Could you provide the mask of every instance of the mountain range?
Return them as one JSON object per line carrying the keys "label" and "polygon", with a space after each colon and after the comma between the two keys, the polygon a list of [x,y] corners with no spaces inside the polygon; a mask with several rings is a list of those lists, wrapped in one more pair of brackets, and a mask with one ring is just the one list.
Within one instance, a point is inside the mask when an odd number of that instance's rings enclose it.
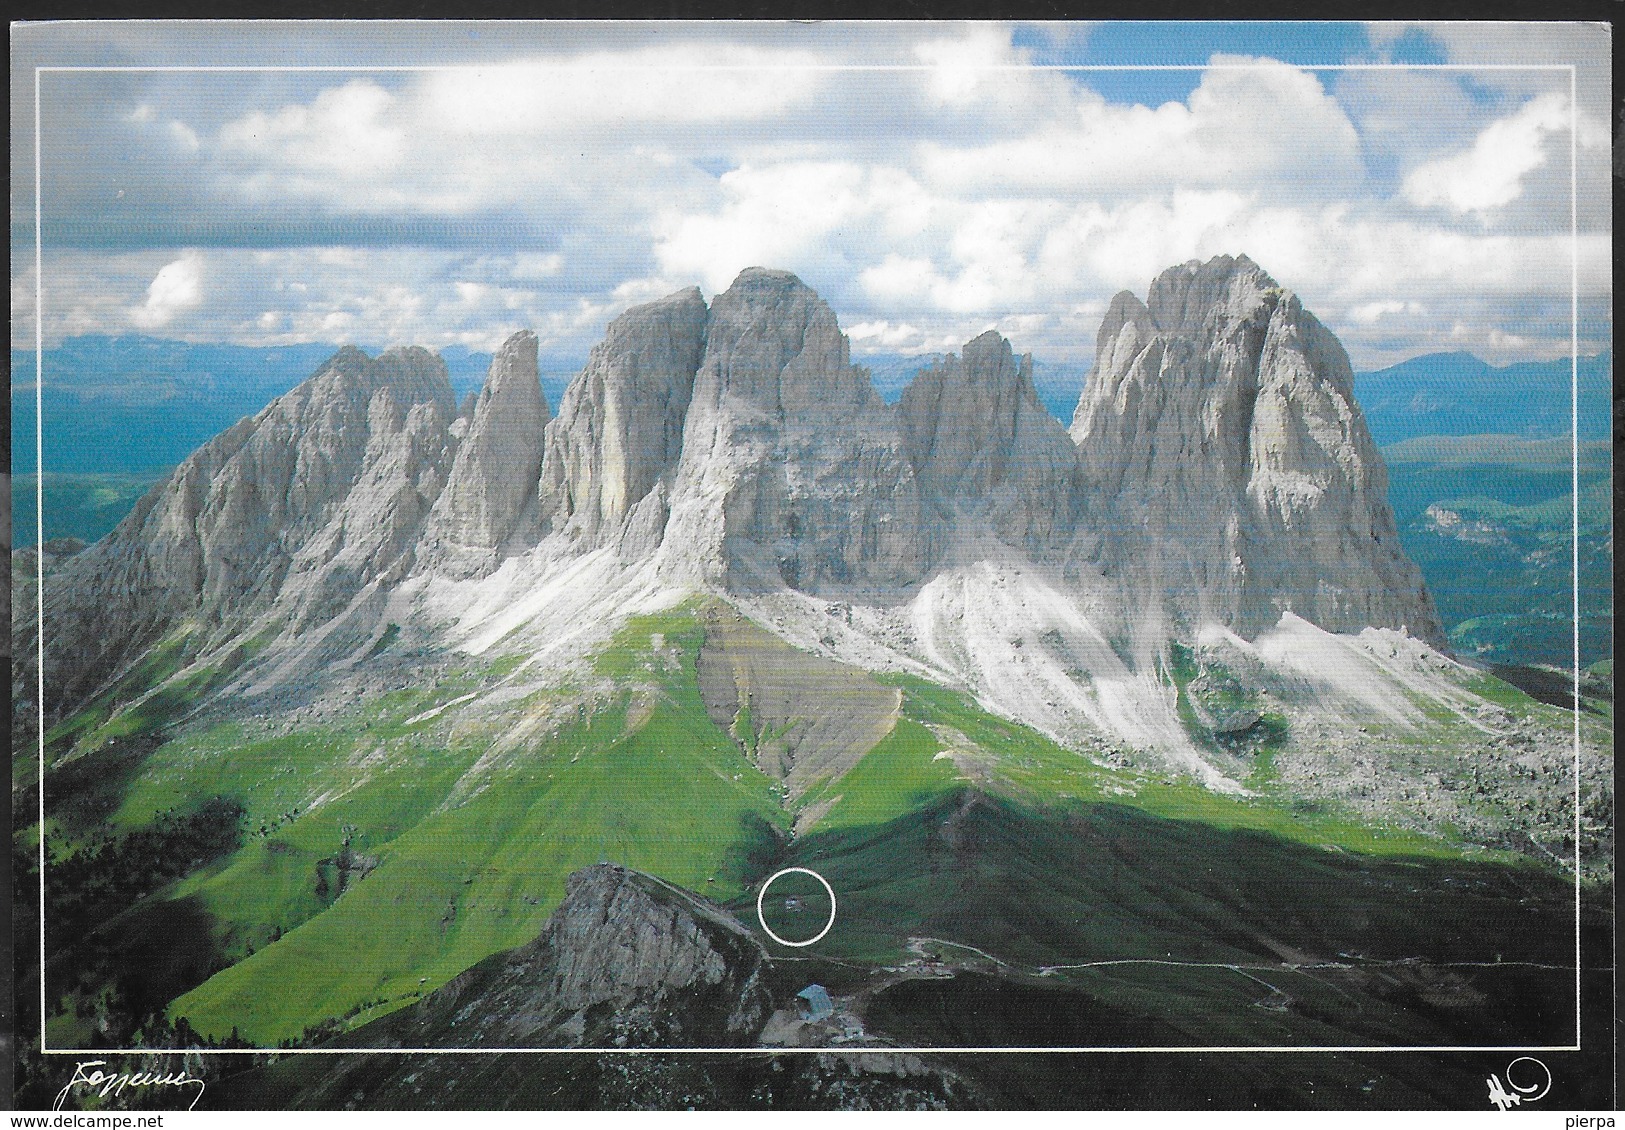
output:
{"label": "mountain range", "polygon": [[[1574,430],[1581,442],[1608,441],[1611,435],[1612,376],[1611,352],[1607,351],[1572,362],[1568,358],[1495,367],[1466,352],[1421,355],[1380,371],[1361,373],[1356,378],[1356,392],[1377,442],[1384,446],[1428,435],[1462,436],[1500,434],[1527,439],[1568,438]],[[1576,422],[1571,413],[1571,394],[1578,397],[1579,416]]]}
{"label": "mountain range", "polygon": [[[138,474],[171,469],[204,442],[290,390],[332,353],[329,347],[313,344],[255,347],[158,339],[138,335],[118,336],[89,335],[70,338],[36,356],[33,350],[11,350],[12,472],[21,475],[35,470],[36,392],[41,396],[45,427],[43,462],[47,474]],[[490,355],[455,346],[441,351],[452,384],[460,396],[477,389],[489,364]]]}
{"label": "mountain range", "polygon": [[[137,336],[71,338],[43,351],[46,474],[144,474],[172,468],[202,443],[303,381],[330,353],[328,347],[308,344],[258,347],[190,343]],[[1501,434],[1540,439],[1569,435],[1569,358],[1496,367],[1466,352],[1425,354],[1381,370],[1355,372],[1355,393],[1379,447],[1418,436]],[[12,349],[13,475],[34,471],[35,356],[32,350]],[[1611,396],[1611,352],[1578,358],[1580,439],[1608,439]],[[1071,419],[1080,389],[1091,378],[1072,367],[1034,358],[1032,379],[1040,402],[1059,420]],[[915,373],[946,355],[863,355],[862,359],[883,399],[894,404]],[[479,391],[492,354],[457,346],[439,350],[458,399]],[[579,367],[579,360],[552,355],[542,358],[541,384],[555,405]]]}
{"label": "mountain range", "polygon": [[[1028,364],[994,333],[920,375],[890,407],[850,358],[831,310],[787,273],[749,270],[709,308],[693,289],[619,317],[552,415],[539,387],[535,335],[518,333],[499,352],[476,402],[459,409],[442,363],[424,350],[340,351],[302,385],[204,445],[103,540],[65,567],[48,596],[47,717],[92,692],[181,623],[198,619],[218,638],[278,632],[307,672],[372,645],[401,601],[416,603],[415,622],[443,626],[453,585],[480,577],[538,592],[533,572],[586,571],[571,604],[589,603],[592,587],[713,588],[747,601],[854,601],[874,610],[863,644],[948,671],[973,687],[1010,678],[1009,641],[1025,627],[1035,639],[1009,705],[1033,697],[1034,677],[1057,684],[1015,711],[1057,733],[1092,727],[1124,739],[1175,726],[1140,697],[1126,725],[1113,721],[1098,679],[1151,678],[1166,642],[1218,631],[1216,647],[1242,648],[1266,631],[1390,629],[1437,647],[1443,633],[1418,571],[1399,550],[1382,465],[1352,397],[1352,372],[1336,339],[1249,260],[1219,259],[1159,276],[1146,302],[1120,294],[1100,330],[1098,376],[1080,400],[1070,436],[1036,401]],[[1158,743],[1196,767],[1204,763],[1178,737]],[[982,618],[999,604],[1002,627]]]}
{"label": "mountain range", "polygon": [[[66,1047],[107,1039],[219,1038],[441,1040],[479,996],[498,1030],[528,1016],[544,1041],[676,1039],[669,1009],[622,1031],[573,970],[600,942],[568,924],[607,891],[603,862],[648,873],[633,886],[665,906],[632,941],[667,960],[698,927],[725,949],[704,1030],[759,1047],[788,988],[753,963],[798,956],[748,927],[763,882],[790,863],[825,874],[845,907],[812,957],[909,983],[860,996],[895,1046],[952,1039],[929,980],[1072,1012],[1081,999],[1150,1042],[1448,1042],[1498,994],[1523,1002],[1505,1023],[1554,1042],[1560,1018],[1529,1003],[1557,988],[1444,975],[1513,933],[1476,924],[1509,912],[1573,922],[1568,882],[1609,883],[1611,705],[1580,714],[1543,703],[1453,657],[1431,595],[1400,543],[1386,478],[1343,346],[1292,294],[1245,256],[1187,263],[1112,301],[1069,429],[1039,401],[1031,362],[991,331],[928,365],[888,404],[819,296],[788,271],[751,268],[708,304],[694,287],[621,314],[554,405],[542,386],[536,335],[517,332],[495,354],[477,395],[459,400],[443,359],[423,349],[339,350],[302,383],[198,447],[94,546],[44,559],[44,671],[27,589],[14,610],[14,688],[22,781],[43,778],[50,811],[46,920],[104,923],[47,939],[48,1029]],[[1332,992],[1232,982],[1237,965],[1364,961],[1427,958],[1411,1020],[1374,972]],[[1090,988],[1095,963],[1164,956],[1192,967],[1153,993],[1128,978]],[[139,893],[95,876],[171,839],[188,846]],[[1439,917],[1424,925],[1405,874],[1428,875]],[[537,962],[558,990],[532,1000],[515,971]],[[1312,929],[1283,892],[1342,909]],[[916,1082],[933,1096],[978,1083],[927,1071]],[[187,958],[150,956],[161,937],[188,939]]]}

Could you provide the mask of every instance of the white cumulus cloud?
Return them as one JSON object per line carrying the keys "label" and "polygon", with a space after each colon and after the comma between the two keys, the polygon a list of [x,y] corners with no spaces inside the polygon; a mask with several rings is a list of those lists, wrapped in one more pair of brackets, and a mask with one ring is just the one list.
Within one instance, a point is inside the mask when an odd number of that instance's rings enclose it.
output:
{"label": "white cumulus cloud", "polygon": [[1547,135],[1568,131],[1570,123],[1569,102],[1565,95],[1550,92],[1531,99],[1510,116],[1497,120],[1481,131],[1469,148],[1420,166],[1407,175],[1402,189],[1407,199],[1421,206],[1442,205],[1456,213],[1478,213],[1502,207],[1521,197],[1525,177],[1547,162]]}
{"label": "white cumulus cloud", "polygon": [[167,326],[181,313],[196,308],[202,304],[203,261],[201,256],[193,251],[161,267],[148,287],[145,303],[130,312],[130,322],[144,329],[155,329]]}
{"label": "white cumulus cloud", "polygon": [[790,161],[763,166],[746,165],[720,177],[721,206],[697,212],[668,211],[656,219],[654,253],[665,275],[695,279],[708,291],[724,289],[741,269],[751,266],[783,267],[812,274],[845,262],[857,267],[882,248],[904,245],[928,225],[933,202],[903,170],[847,162]]}
{"label": "white cumulus cloud", "polygon": [[1218,57],[1186,102],[1167,102],[1159,106],[1120,105],[1084,89],[1066,116],[1032,122],[1011,137],[973,148],[927,141],[922,144],[922,166],[929,184],[963,192],[996,190],[1070,195],[1133,193],[1177,187],[1239,187],[1284,182],[1298,193],[1346,190],[1361,177],[1358,135],[1351,121],[1314,75],[1271,60]]}
{"label": "white cumulus cloud", "polygon": [[1352,321],[1361,325],[1370,325],[1389,315],[1400,314],[1424,314],[1426,309],[1420,304],[1412,301],[1385,300],[1366,303],[1356,306],[1349,310],[1348,316]]}
{"label": "white cumulus cloud", "polygon": [[[462,43],[420,56],[455,68],[392,74],[180,75],[105,80],[119,89],[46,132],[46,193],[80,192],[53,205],[66,233],[94,231],[101,242],[46,242],[46,340],[71,332],[159,331],[196,340],[487,342],[529,325],[560,355],[585,352],[619,310],[695,283],[713,295],[752,264],[791,269],[831,301],[861,351],[951,350],[988,324],[1006,328],[1045,362],[1087,363],[1103,303],[1185,260],[1246,252],[1328,320],[1360,357],[1445,343],[1455,323],[1507,349],[1566,346],[1570,281],[1567,69],[1306,71],[1256,54],[1219,56],[1187,79],[1031,68],[1076,51],[1079,28],[1021,29],[990,23],[915,25],[674,25],[669,29],[566,26],[481,49]],[[1580,300],[1602,311],[1611,292],[1606,113],[1579,75]],[[1565,28],[1430,28],[1452,59],[1563,61],[1600,32]],[[33,284],[13,284],[13,334],[31,340]],[[32,246],[13,250],[14,281],[32,265]],[[106,168],[118,169],[117,193],[101,189]]]}

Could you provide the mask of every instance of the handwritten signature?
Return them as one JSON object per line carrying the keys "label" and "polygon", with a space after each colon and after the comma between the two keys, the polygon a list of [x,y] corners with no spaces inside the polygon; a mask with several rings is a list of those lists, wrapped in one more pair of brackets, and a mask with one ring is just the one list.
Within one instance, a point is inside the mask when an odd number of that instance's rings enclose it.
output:
{"label": "handwritten signature", "polygon": [[[1550,1089],[1553,1082],[1551,1072],[1543,1062],[1532,1057],[1523,1056],[1511,1061],[1505,1070],[1506,1082],[1504,1087],[1500,1077],[1494,1074],[1487,1077],[1490,1102],[1503,1112],[1526,1101],[1533,1103],[1544,1097]],[[1533,1064],[1545,1075],[1544,1083],[1534,1082],[1522,1085],[1513,1078],[1513,1069],[1523,1063]],[[1529,1078],[1530,1072],[1523,1072],[1525,1079]],[[1511,1086],[1511,1092],[1506,1090],[1506,1086]]]}
{"label": "handwritten signature", "polygon": [[137,1072],[115,1072],[102,1070],[107,1060],[77,1062],[72,1077],[56,1096],[53,1110],[60,1111],[68,1095],[75,1087],[84,1086],[97,1091],[102,1098],[121,1095],[127,1087],[172,1086],[177,1087],[194,1085],[198,1088],[187,1109],[192,1111],[207,1086],[202,1079],[191,1076],[184,1071],[163,1073],[147,1071]]}

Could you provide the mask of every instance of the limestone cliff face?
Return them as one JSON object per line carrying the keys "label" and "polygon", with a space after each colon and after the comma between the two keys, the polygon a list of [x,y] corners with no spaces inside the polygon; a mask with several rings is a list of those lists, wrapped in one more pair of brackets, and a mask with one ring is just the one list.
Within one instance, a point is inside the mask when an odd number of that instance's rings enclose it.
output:
{"label": "limestone cliff face", "polygon": [[893,410],[880,399],[865,371],[850,364],[848,343],[828,305],[789,272],[748,269],[712,305],[704,354],[688,411],[664,547],[665,567],[674,574],[743,589],[788,586],[809,591],[908,584],[921,576],[930,558],[931,535],[922,518],[919,486],[902,446]]}
{"label": "limestone cliff face", "polygon": [[529,548],[538,538],[535,485],[541,469],[544,433],[550,413],[539,383],[536,335],[528,330],[511,336],[493,359],[488,376],[471,410],[445,488],[437,499],[425,531],[423,559],[445,572],[468,573],[481,572],[508,552]]}
{"label": "limestone cliff face", "polygon": [[1041,556],[1069,537],[1081,504],[1078,453],[1063,428],[1040,403],[1032,383],[1030,355],[1016,360],[1008,340],[990,330],[965,345],[963,351],[919,373],[903,392],[899,414],[906,451],[925,494],[950,509],[956,504],[985,513],[1002,540]]}
{"label": "limestone cliff face", "polygon": [[[659,301],[630,309],[610,324],[604,341],[593,349],[586,367],[564,393],[558,417],[549,428],[540,486],[542,517],[549,527],[587,548],[633,529],[629,555],[647,554],[658,541],[666,520],[665,482],[675,470],[682,443],[684,422],[705,343],[708,311],[698,288],[689,288]],[[639,520],[627,521],[635,509]]]}
{"label": "limestone cliff face", "polygon": [[276,606],[294,627],[314,625],[336,614],[368,587],[396,581],[410,564],[424,518],[444,484],[451,454],[448,430],[456,409],[443,362],[422,348],[392,350],[373,360],[356,348],[344,348],[307,381],[203,446],[146,496],[110,535],[64,564],[46,596],[48,705],[78,702],[131,657],[185,618],[208,628],[226,621],[244,622]]}
{"label": "limestone cliff face", "polygon": [[1338,341],[1296,299],[1244,256],[1170,268],[1153,283],[1145,304],[1126,292],[1114,298],[1098,336],[1095,373],[1079,402],[1071,433],[1080,450],[1090,502],[1093,558],[1147,600],[1162,600],[1182,621],[1217,620],[1244,635],[1256,634],[1289,610],[1331,631],[1394,626],[1442,647],[1442,630],[1419,573],[1400,548],[1386,494],[1386,472],[1353,398],[1351,365]]}

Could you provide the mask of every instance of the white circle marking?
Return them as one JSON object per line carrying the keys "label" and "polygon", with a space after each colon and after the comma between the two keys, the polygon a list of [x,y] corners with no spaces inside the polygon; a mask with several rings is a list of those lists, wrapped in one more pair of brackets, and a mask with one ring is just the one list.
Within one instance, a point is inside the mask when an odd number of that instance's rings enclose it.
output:
{"label": "white circle marking", "polygon": [[[759,890],[757,905],[758,918],[764,931],[776,942],[787,947],[802,947],[811,945],[822,939],[832,927],[836,916],[836,897],[830,884],[818,873],[810,869],[802,867],[791,867],[780,870],[771,876],[764,882]],[[816,879],[824,888],[829,895],[831,904],[828,920],[822,930],[815,936],[804,941],[789,941],[776,934],[766,923],[763,910],[766,891],[774,881],[783,876],[792,873],[806,874]]]}

